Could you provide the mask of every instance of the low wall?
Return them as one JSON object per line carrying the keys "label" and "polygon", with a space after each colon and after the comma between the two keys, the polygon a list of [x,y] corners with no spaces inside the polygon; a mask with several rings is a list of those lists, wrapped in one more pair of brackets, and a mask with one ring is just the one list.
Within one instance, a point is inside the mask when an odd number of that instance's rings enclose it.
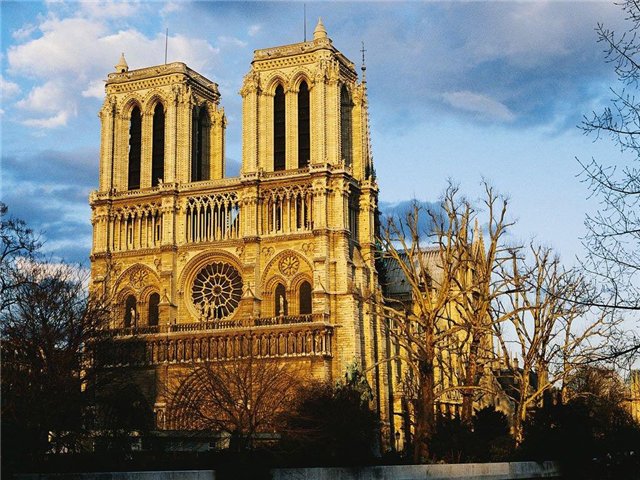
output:
{"label": "low wall", "polygon": [[555,462],[512,462],[506,463],[446,464],[438,465],[410,465],[378,466],[358,468],[316,468],[278,469],[272,470],[272,480],[444,480],[457,479],[480,480],[528,480],[542,478],[560,478],[560,472],[558,466]]}
{"label": "low wall", "polygon": [[211,470],[193,470],[189,471],[152,471],[130,472],[96,472],[92,473],[40,474],[23,474],[15,476],[19,480],[215,480],[215,471]]}
{"label": "low wall", "polygon": [[[474,480],[531,480],[541,478],[560,478],[559,466],[554,462],[513,462],[508,463],[445,464],[439,465],[411,465],[377,466],[354,468],[309,468],[277,469],[271,470],[272,480],[453,480],[457,479]],[[24,474],[16,476],[20,480],[215,480],[215,470],[195,470],[191,471],[110,472],[100,473],[51,474]]]}

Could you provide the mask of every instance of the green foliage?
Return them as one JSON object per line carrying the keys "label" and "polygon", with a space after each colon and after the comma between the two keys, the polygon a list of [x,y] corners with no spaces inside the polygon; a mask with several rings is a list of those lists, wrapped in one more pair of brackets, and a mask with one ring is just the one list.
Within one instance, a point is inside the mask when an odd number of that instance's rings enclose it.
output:
{"label": "green foliage", "polygon": [[363,374],[352,366],[346,373],[344,381],[337,382],[334,386],[326,383],[315,383],[301,390],[296,404],[285,420],[286,426],[282,446],[294,464],[317,465],[321,466],[334,465],[359,465],[371,462],[376,448],[379,429],[379,420],[369,406],[369,402],[372,398],[371,390]]}
{"label": "green foliage", "polygon": [[640,478],[640,427],[622,406],[606,401],[604,397],[589,396],[575,398],[566,404],[552,405],[540,409],[530,416],[525,425],[525,438],[517,455],[524,459],[546,460],[553,459],[563,463],[574,478],[597,479]]}
{"label": "green foliage", "polygon": [[507,418],[503,413],[495,411],[493,407],[487,407],[475,413],[471,426],[463,422],[458,418],[440,416],[437,421],[437,429],[431,441],[430,448],[434,461],[442,461],[448,463],[481,462],[496,462],[509,460],[513,452],[514,446],[514,441],[509,432],[509,427]]}

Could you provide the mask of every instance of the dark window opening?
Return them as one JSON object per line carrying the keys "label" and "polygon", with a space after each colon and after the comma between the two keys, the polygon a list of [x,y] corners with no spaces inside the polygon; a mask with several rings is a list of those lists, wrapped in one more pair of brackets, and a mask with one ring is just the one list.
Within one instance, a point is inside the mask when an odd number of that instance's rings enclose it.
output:
{"label": "dark window opening", "polygon": [[275,291],[275,316],[283,315],[287,315],[288,307],[286,297],[286,292],[285,288],[283,284],[277,284]]}
{"label": "dark window opening", "polygon": [[274,171],[283,170],[286,168],[286,135],[285,112],[285,96],[283,87],[279,84],[275,91],[274,102]]}
{"label": "dark window opening", "polygon": [[154,326],[158,325],[159,317],[159,310],[160,296],[158,293],[154,293],[149,296],[148,315],[148,323],[150,326]]}
{"label": "dark window opening", "polygon": [[299,291],[299,310],[301,315],[307,315],[312,313],[312,291],[311,286],[309,282],[306,281],[301,284]]}
{"label": "dark window opening", "polygon": [[136,308],[137,304],[135,296],[130,295],[126,298],[125,305],[124,326],[127,328],[131,327],[135,327],[137,323],[137,310]]}
{"label": "dark window opening", "polygon": [[352,106],[350,97],[347,88],[343,85],[341,89],[340,102],[340,124],[341,146],[341,156],[346,166],[351,166],[352,160],[352,123],[351,112]]}
{"label": "dark window opening", "polygon": [[155,108],[153,118],[152,152],[152,186],[156,186],[164,180],[164,164],[165,142],[165,115],[163,106],[159,103]]}
{"label": "dark window opening", "polygon": [[141,156],[141,124],[142,120],[140,110],[137,106],[133,108],[131,113],[129,135],[129,148],[128,171],[128,189],[131,190],[140,188]]}
{"label": "dark window opening", "polygon": [[194,107],[192,118],[192,150],[191,181],[197,181],[208,180],[210,175],[209,168],[210,147],[209,143],[210,129],[210,123],[208,113],[206,107]]}
{"label": "dark window opening", "polygon": [[310,157],[310,109],[309,90],[306,82],[302,81],[298,94],[298,168],[302,168],[309,165]]}

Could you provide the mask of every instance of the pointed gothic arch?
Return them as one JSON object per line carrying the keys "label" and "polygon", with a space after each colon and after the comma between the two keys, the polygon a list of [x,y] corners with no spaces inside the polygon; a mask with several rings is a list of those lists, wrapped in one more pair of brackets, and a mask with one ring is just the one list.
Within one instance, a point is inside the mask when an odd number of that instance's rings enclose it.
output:
{"label": "pointed gothic arch", "polygon": [[275,287],[273,296],[274,304],[273,309],[275,316],[286,316],[288,313],[288,307],[287,290],[285,286],[282,282],[278,282]]}
{"label": "pointed gothic arch", "polygon": [[310,162],[311,143],[310,142],[310,120],[311,116],[310,107],[310,93],[308,83],[303,79],[300,83],[297,95],[298,105],[297,113],[298,117],[298,168],[304,168],[308,166]]}
{"label": "pointed gothic arch", "polygon": [[148,305],[148,309],[147,322],[149,326],[157,326],[159,322],[159,313],[160,295],[158,292],[154,292],[149,296]]}
{"label": "pointed gothic arch", "polygon": [[279,83],[275,88],[273,100],[273,171],[285,170],[286,166],[286,105],[284,87]]}
{"label": "pointed gothic arch", "polygon": [[301,315],[308,315],[312,314],[312,287],[310,281],[304,280],[300,285],[298,289],[298,313]]}
{"label": "pointed gothic arch", "polygon": [[350,93],[346,85],[342,84],[340,91],[340,148],[341,158],[345,165],[349,168],[352,164],[352,112],[353,104]]}
{"label": "pointed gothic arch", "polygon": [[152,157],[151,180],[151,186],[158,186],[164,179],[165,136],[165,109],[163,103],[158,101],[155,106],[153,112],[152,137]]}
{"label": "pointed gothic arch", "polygon": [[142,116],[140,107],[137,103],[132,106],[129,116],[129,142],[127,180],[127,190],[140,189],[141,161],[142,126]]}
{"label": "pointed gothic arch", "polygon": [[191,172],[191,181],[197,181],[208,180],[210,177],[210,152],[211,116],[206,105],[193,106],[192,117],[192,149]]}
{"label": "pointed gothic arch", "polygon": [[125,328],[137,327],[138,312],[137,309],[137,297],[131,293],[125,297],[124,304],[124,314],[123,323]]}

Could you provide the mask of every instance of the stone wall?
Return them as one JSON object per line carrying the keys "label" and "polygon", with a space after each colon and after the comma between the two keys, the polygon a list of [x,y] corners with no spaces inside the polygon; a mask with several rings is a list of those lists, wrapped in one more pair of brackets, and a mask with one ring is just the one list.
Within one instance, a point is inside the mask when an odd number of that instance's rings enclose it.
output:
{"label": "stone wall", "polygon": [[277,469],[272,471],[272,480],[393,480],[397,479],[410,480],[426,479],[435,480],[463,479],[468,480],[527,480],[541,478],[561,478],[558,465],[554,462],[513,462],[509,463],[445,464],[441,465],[405,465],[381,466],[358,468],[315,468],[293,469]]}
{"label": "stone wall", "polygon": [[215,480],[215,471],[211,470],[193,470],[189,471],[157,471],[135,472],[105,472],[83,473],[51,474],[24,474],[14,476],[19,480]]}
{"label": "stone wall", "polygon": [[[409,480],[452,480],[456,479],[473,480],[531,480],[541,478],[561,478],[559,466],[554,462],[513,462],[508,463],[445,464],[441,465],[407,465],[379,466],[356,468],[317,468],[275,469],[271,471],[271,480],[394,480],[398,479]],[[215,480],[215,471],[209,470],[194,471],[119,472],[62,474],[31,474],[17,475],[18,480]]]}

